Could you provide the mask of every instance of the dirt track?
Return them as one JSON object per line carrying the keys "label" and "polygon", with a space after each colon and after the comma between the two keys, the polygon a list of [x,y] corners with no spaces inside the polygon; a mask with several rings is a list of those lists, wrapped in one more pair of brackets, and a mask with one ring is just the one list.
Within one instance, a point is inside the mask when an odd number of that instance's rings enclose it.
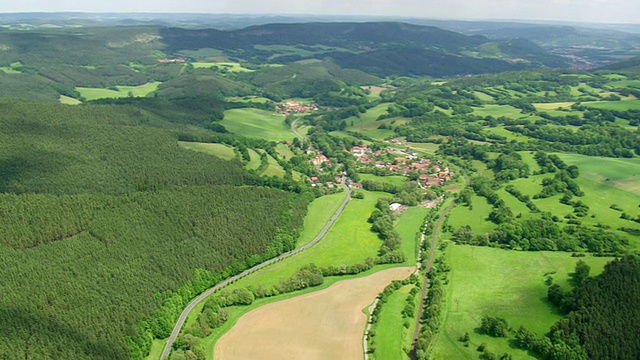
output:
{"label": "dirt track", "polygon": [[362,310],[373,302],[378,293],[393,280],[406,278],[416,269],[412,267],[386,269],[366,277],[341,281],[323,290],[263,306],[248,313],[241,317],[233,328],[216,343],[214,354],[215,360],[244,359],[259,359],[263,360],[278,359],[303,359],[307,360],[320,359],[347,359],[361,360],[363,356],[362,339],[367,319]]}

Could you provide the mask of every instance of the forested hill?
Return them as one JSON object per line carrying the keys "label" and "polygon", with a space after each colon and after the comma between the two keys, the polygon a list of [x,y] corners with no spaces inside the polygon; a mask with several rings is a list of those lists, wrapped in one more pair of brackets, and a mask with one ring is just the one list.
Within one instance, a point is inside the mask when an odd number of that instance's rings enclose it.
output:
{"label": "forested hill", "polygon": [[[174,28],[161,29],[160,34],[169,51],[175,52],[205,48],[222,49],[232,54],[236,53],[253,61],[266,61],[284,63],[307,59],[333,58],[340,66],[363,70],[379,76],[406,75],[452,76],[511,70],[532,66],[542,66],[561,67],[567,64],[560,56],[551,55],[530,41],[522,40],[515,42],[490,40],[482,36],[469,36],[431,26],[424,26],[395,22],[372,22],[368,23],[319,23],[258,25],[239,30],[223,31],[211,29],[193,30]],[[305,51],[282,54],[283,46],[296,47]]]}
{"label": "forested hill", "polygon": [[160,128],[147,125],[151,114],[127,105],[87,105],[71,106],[23,100],[0,100],[0,260],[0,359],[140,359],[148,355],[152,337],[166,337],[186,303],[199,293],[228,276],[293,248],[306,211],[307,196],[267,187],[248,186],[252,178],[237,160],[229,161],[181,148],[169,123]]}

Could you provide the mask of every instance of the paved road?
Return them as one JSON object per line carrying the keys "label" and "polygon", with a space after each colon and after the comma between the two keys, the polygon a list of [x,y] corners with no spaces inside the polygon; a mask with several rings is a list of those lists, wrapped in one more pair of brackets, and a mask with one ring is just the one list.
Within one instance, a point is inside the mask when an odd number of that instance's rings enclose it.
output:
{"label": "paved road", "polygon": [[297,123],[300,119],[301,118],[297,118],[291,122],[290,127],[292,132],[299,138],[304,141],[305,139],[305,137],[298,132],[296,127]]}
{"label": "paved road", "polygon": [[351,191],[345,184],[343,177],[343,185],[347,193],[347,196],[340,206],[314,240],[304,246],[282,254],[276,257],[259,264],[219,283],[213,287],[207,290],[190,302],[181,314],[166,344],[160,359],[163,360],[168,358],[173,344],[177,338],[186,319],[191,310],[211,294],[228,285],[250,274],[267,266],[308,249],[320,241],[328,231],[335,221],[341,214],[351,197]]}
{"label": "paved road", "polygon": [[424,309],[424,302],[426,298],[428,289],[430,272],[432,265],[439,232],[440,228],[445,217],[452,209],[455,205],[455,202],[445,209],[438,219],[434,227],[427,265],[425,271],[425,275],[423,283],[420,304],[421,304],[418,309],[416,327],[415,327],[410,356],[411,359],[415,359],[416,346],[421,326],[421,321]]}

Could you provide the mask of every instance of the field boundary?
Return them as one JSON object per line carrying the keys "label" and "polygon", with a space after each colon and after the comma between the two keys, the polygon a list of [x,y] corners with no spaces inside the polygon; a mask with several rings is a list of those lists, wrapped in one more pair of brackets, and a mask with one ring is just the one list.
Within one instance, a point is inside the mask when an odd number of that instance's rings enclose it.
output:
{"label": "field boundary", "polygon": [[342,203],[318,235],[309,243],[299,248],[282,254],[252,267],[219,283],[202,293],[188,304],[179,317],[165,346],[160,359],[163,360],[167,359],[171,351],[173,344],[177,338],[186,319],[189,314],[199,303],[203,301],[209,296],[224,287],[246,276],[267,266],[299,253],[310,248],[321,240],[341,214],[344,209],[351,198],[351,191],[343,179],[342,184],[348,194]]}
{"label": "field boundary", "polygon": [[424,310],[424,302],[426,298],[428,290],[430,272],[432,264],[440,228],[446,216],[453,208],[457,204],[453,201],[442,213],[436,222],[433,231],[431,245],[428,260],[426,265],[422,291],[420,301],[420,305],[418,309],[416,319],[417,319],[410,354],[410,359],[416,359],[415,353],[417,341],[419,336],[421,325],[421,320]]}

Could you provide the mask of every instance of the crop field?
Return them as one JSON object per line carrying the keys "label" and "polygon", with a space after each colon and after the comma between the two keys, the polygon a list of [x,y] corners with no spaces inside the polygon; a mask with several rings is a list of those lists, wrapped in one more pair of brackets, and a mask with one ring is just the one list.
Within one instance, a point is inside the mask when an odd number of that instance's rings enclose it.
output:
{"label": "crop field", "polygon": [[219,157],[226,160],[231,160],[236,159],[236,155],[233,148],[227,145],[221,144],[211,143],[207,143],[185,142],[181,141],[177,143],[182,147],[191,150],[202,152]]}
{"label": "crop field", "polygon": [[284,122],[284,116],[260,109],[249,108],[247,109],[233,109],[225,111],[224,119],[220,123],[229,131],[240,135],[268,140],[269,141],[282,141],[280,140],[292,141],[294,136],[289,127]]}
{"label": "crop field", "polygon": [[[432,357],[439,359],[478,359],[476,348],[482,343],[486,343],[489,350],[497,354],[509,353],[518,359],[534,359],[523,350],[511,348],[508,339],[496,338],[477,332],[482,317],[486,315],[505,318],[511,327],[515,329],[522,325],[541,336],[548,332],[551,325],[560,319],[560,315],[546,302],[545,274],[552,273],[555,282],[567,290],[569,286],[569,273],[573,272],[576,262],[580,259],[586,262],[591,268],[591,275],[599,274],[610,259],[595,257],[573,258],[568,253],[556,252],[520,252],[481,247],[450,245],[446,252],[447,263],[452,267],[449,277],[450,282],[445,291],[445,302],[442,315],[443,325],[433,344]],[[466,332],[470,333],[471,345],[467,348],[458,339]]]}
{"label": "crop field", "polygon": [[87,100],[93,100],[105,98],[123,98],[131,95],[134,97],[144,97],[156,90],[161,83],[159,82],[154,82],[136,86],[117,86],[118,91],[104,88],[99,88],[77,87],[76,90]]}
{"label": "crop field", "polygon": [[216,345],[214,356],[215,360],[236,359],[360,359],[363,353],[362,338],[367,318],[362,310],[373,302],[378,293],[393,280],[402,279],[410,275],[415,270],[411,266],[384,270],[368,276],[338,282],[326,289],[260,307],[248,313],[239,319],[233,328],[219,339]]}

